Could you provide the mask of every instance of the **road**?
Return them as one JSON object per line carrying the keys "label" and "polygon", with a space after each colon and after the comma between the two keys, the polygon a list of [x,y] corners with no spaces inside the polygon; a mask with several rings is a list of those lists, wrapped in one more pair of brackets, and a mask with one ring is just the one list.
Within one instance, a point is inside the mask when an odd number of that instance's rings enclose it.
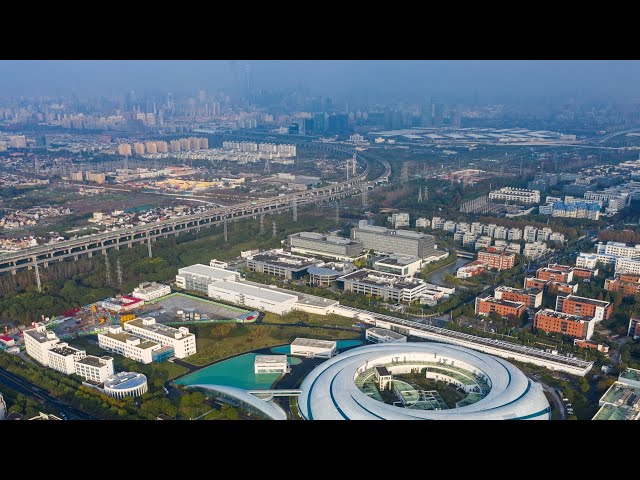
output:
{"label": "road", "polygon": [[555,407],[558,412],[559,420],[566,420],[566,412],[565,407],[562,401],[555,388],[552,387],[544,383],[536,374],[530,375],[527,374],[531,379],[541,384],[543,388],[547,393]]}
{"label": "road", "polygon": [[0,381],[6,384],[13,389],[31,398],[35,398],[40,403],[44,404],[55,412],[54,414],[58,416],[62,413],[66,416],[68,420],[95,420],[96,418],[77,409],[67,405],[56,399],[41,389],[24,379],[14,374],[3,369],[0,369]]}

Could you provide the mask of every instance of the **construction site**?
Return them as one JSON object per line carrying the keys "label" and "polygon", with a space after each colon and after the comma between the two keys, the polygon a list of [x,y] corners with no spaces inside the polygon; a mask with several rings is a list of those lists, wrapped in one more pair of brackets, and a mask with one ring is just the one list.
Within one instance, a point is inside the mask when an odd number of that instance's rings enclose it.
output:
{"label": "construction site", "polygon": [[111,325],[122,325],[131,320],[141,317],[155,317],[158,323],[173,325],[224,322],[244,323],[255,322],[259,316],[258,312],[244,309],[181,293],[173,293],[148,302],[124,295],[119,296],[72,309],[49,321],[46,327],[54,330],[58,337],[63,339],[77,336],[95,334],[105,331]]}

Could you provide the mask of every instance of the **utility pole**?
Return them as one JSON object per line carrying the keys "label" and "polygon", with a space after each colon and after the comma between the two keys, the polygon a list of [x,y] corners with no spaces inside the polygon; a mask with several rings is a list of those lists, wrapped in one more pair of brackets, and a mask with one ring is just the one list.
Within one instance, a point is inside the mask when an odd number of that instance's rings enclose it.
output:
{"label": "utility pole", "polygon": [[418,200],[417,198],[418,203],[422,203],[423,199],[422,194],[422,187],[419,187]]}
{"label": "utility pole", "polygon": [[121,286],[122,286],[123,281],[122,278],[122,270],[121,268],[120,259],[117,259],[117,277],[118,285]]}
{"label": "utility pole", "polygon": [[38,264],[37,261],[37,257],[34,256],[33,258],[35,273],[38,291],[40,293],[42,292],[41,281]]}
{"label": "utility pole", "polygon": [[354,177],[356,175],[357,161],[357,156],[354,152],[353,156],[352,173]]}
{"label": "utility pole", "polygon": [[423,196],[424,201],[427,201],[428,199],[428,188],[425,184],[424,191],[424,198]]}
{"label": "utility pole", "polygon": [[110,286],[112,282],[110,269],[108,255],[107,251],[106,249],[104,253],[105,257],[105,264],[106,280],[106,284]]}
{"label": "utility pole", "polygon": [[408,181],[408,162],[403,162],[402,166],[401,175],[401,183],[407,183]]}
{"label": "utility pole", "polygon": [[346,178],[347,180],[351,177],[349,177],[350,173],[350,161],[348,158],[346,161]]}

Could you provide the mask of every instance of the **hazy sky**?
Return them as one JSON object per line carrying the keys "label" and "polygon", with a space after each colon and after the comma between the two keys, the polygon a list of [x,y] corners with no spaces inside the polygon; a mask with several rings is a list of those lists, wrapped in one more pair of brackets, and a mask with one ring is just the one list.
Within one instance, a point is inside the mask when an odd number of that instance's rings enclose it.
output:
{"label": "hazy sky", "polygon": [[66,61],[0,61],[0,95],[51,95],[73,93],[81,95],[108,95],[133,90],[140,94],[147,92],[195,92],[200,89],[211,91],[230,88],[243,79],[244,65],[250,65],[252,87],[268,89],[287,88],[304,88],[309,95],[350,95],[375,97],[379,95],[403,96],[428,95],[452,98],[472,98],[475,92],[480,98],[496,100],[525,98],[531,96],[573,96],[578,95],[623,98],[640,98],[640,61],[399,61],[393,60],[367,61],[292,61],[253,61],[249,60],[191,61]]}

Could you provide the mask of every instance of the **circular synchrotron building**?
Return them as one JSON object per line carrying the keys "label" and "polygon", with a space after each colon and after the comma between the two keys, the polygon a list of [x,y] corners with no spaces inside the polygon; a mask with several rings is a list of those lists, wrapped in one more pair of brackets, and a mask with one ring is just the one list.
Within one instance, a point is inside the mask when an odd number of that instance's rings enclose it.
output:
{"label": "circular synchrotron building", "polygon": [[[355,348],[326,361],[314,369],[303,381],[298,402],[298,409],[302,417],[309,420],[418,420],[422,419],[463,420],[486,420],[527,419],[546,420],[550,418],[550,407],[540,384],[532,381],[513,365],[499,358],[462,347],[439,343],[421,342],[377,344]],[[447,384],[446,389],[433,389],[427,387]]]}

